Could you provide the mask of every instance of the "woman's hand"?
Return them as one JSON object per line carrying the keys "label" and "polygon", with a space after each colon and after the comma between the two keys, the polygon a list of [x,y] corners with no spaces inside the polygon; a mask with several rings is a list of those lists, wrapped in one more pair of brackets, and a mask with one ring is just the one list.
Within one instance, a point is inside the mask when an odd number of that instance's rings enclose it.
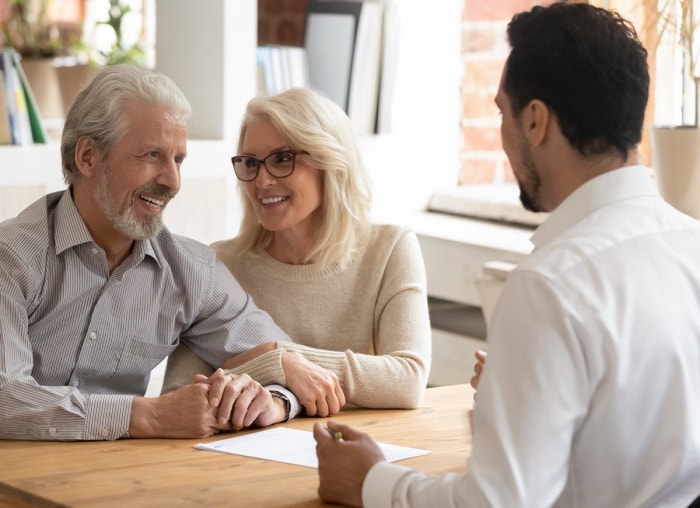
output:
{"label": "woman's hand", "polygon": [[285,350],[281,357],[282,365],[286,379],[286,385],[296,396],[308,416],[319,416],[324,417],[338,413],[345,404],[346,400],[338,379],[335,373],[311,362],[300,355]]}

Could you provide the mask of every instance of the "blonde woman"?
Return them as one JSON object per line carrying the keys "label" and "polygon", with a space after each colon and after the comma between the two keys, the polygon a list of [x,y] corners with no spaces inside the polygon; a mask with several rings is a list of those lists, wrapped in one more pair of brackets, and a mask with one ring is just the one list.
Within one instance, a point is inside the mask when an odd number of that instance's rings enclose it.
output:
{"label": "blonde woman", "polygon": [[[238,155],[232,158],[245,209],[238,237],[213,244],[218,255],[258,305],[272,315],[277,324],[291,336],[293,343],[271,342],[229,359],[224,366],[236,373],[246,372],[260,383],[284,383],[297,395],[307,414],[325,416],[337,412],[345,403],[372,408],[414,408],[420,403],[430,367],[431,341],[424,265],[417,238],[411,230],[395,226],[370,223],[371,187],[348,116],[326,96],[310,89],[294,89],[277,95],[253,99],[248,105],[240,131]],[[166,374],[165,389],[191,382],[194,373],[208,373],[212,369],[184,347],[171,356]]]}

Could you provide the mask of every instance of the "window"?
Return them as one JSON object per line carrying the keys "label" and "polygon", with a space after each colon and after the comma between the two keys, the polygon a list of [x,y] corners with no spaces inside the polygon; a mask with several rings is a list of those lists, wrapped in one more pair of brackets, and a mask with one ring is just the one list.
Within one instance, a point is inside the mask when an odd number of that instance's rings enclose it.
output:
{"label": "window", "polygon": [[[88,48],[88,56],[103,64],[106,58],[114,58],[118,61],[127,55],[116,55],[114,45],[117,41],[120,47],[126,52],[131,48],[139,47],[145,52],[141,63],[153,68],[155,61],[155,0],[122,0],[115,2],[108,0],[85,0],[85,19],[83,27],[83,42]],[[110,15],[118,19],[119,33],[107,23],[110,19]]]}

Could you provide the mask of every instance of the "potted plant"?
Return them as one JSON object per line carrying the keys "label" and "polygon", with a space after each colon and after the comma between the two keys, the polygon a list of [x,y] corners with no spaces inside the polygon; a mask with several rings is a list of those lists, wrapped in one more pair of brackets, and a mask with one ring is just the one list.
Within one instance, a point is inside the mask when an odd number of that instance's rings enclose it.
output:
{"label": "potted plant", "polygon": [[139,40],[133,43],[127,42],[124,36],[123,27],[124,20],[130,14],[132,10],[129,4],[120,0],[109,0],[109,7],[106,19],[96,21],[94,32],[76,48],[78,53],[83,53],[91,66],[120,64],[145,65],[146,61],[146,53]]}
{"label": "potted plant", "polygon": [[10,0],[10,15],[2,27],[3,45],[12,47],[24,58],[52,58],[58,55],[63,46],[58,27],[49,20],[49,10],[52,0]]}
{"label": "potted plant", "polygon": [[[119,0],[110,0],[106,19],[97,21],[93,34],[84,34],[84,40],[74,46],[73,52],[83,64],[75,65],[58,66],[58,71],[60,79],[63,102],[67,107],[72,103],[84,83],[98,66],[125,63],[135,65],[146,65],[146,53],[139,42],[131,44],[126,41],[122,29],[124,19],[131,11],[131,6]],[[110,33],[101,32],[103,36],[98,42],[97,33],[103,27]]]}
{"label": "potted plant", "polygon": [[700,12],[696,9],[694,0],[644,0],[647,12],[651,14],[649,26],[655,30],[657,55],[663,52],[664,59],[659,58],[659,62],[670,68],[669,80],[675,78],[681,93],[680,106],[670,124],[652,125],[650,132],[652,163],[660,192],[666,200],[685,213],[700,219],[700,131],[698,127],[700,115],[700,69],[697,64],[700,53]]}

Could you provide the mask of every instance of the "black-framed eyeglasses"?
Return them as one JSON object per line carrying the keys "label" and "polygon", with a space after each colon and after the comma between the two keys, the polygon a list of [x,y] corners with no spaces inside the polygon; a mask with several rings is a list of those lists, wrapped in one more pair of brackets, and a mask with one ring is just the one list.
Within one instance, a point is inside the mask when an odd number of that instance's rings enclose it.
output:
{"label": "black-framed eyeglasses", "polygon": [[268,173],[275,178],[284,178],[289,176],[294,172],[296,157],[299,154],[307,154],[307,152],[288,150],[279,150],[271,153],[262,159],[251,156],[240,155],[234,156],[231,159],[234,171],[238,179],[245,182],[253,181],[257,178],[261,165],[264,165]]}

